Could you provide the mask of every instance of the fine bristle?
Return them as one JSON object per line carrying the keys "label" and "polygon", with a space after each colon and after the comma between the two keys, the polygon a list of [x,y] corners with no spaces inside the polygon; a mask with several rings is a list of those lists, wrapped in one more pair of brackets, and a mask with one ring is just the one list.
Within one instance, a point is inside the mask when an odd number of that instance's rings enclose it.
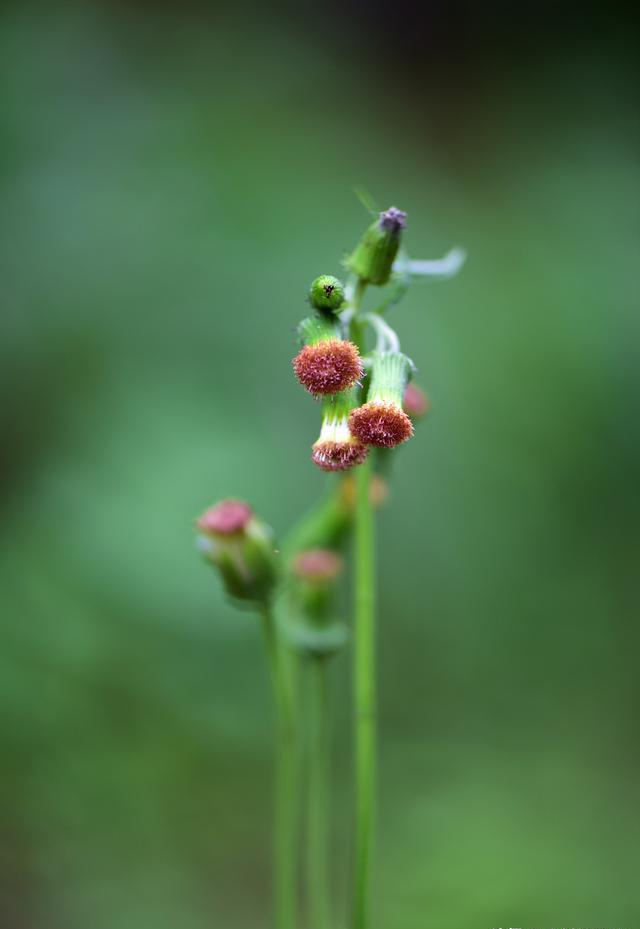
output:
{"label": "fine bristle", "polygon": [[293,565],[294,571],[297,576],[311,582],[326,582],[334,579],[339,575],[342,568],[342,559],[334,552],[328,549],[309,549],[298,554]]}
{"label": "fine bristle", "polygon": [[207,510],[197,521],[197,527],[206,534],[219,535],[233,535],[241,532],[252,518],[253,512],[250,506],[242,501],[234,500],[224,500]]}
{"label": "fine bristle", "polygon": [[356,384],[363,375],[363,368],[358,349],[352,342],[330,339],[304,347],[292,362],[297,379],[306,390],[315,395],[331,395],[342,391]]}
{"label": "fine bristle", "polygon": [[312,450],[312,461],[323,470],[331,472],[345,470],[362,463],[367,458],[368,448],[355,439],[344,442],[324,441],[315,443]]}
{"label": "fine bristle", "polygon": [[413,434],[413,426],[408,416],[396,404],[370,402],[352,411],[349,418],[349,427],[352,434],[365,444],[386,448],[392,448],[409,439]]}

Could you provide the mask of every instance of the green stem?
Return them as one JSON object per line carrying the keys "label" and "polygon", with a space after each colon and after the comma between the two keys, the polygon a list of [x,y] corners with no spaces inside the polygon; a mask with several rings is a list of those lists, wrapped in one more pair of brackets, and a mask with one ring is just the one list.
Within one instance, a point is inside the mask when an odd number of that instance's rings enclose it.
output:
{"label": "green stem", "polygon": [[[371,500],[372,455],[356,471],[355,576],[354,622],[355,640],[353,678],[354,694],[356,809],[353,912],[352,929],[368,929],[369,922],[375,788],[376,737],[375,714],[375,530]],[[356,312],[351,325],[351,336],[364,354],[364,326],[358,315],[366,285],[359,279],[352,304]]]}
{"label": "green stem", "polygon": [[296,850],[297,816],[297,760],[295,708],[291,683],[283,657],[272,610],[265,607],[263,625],[278,718],[275,789],[274,870],[274,901],[276,929],[297,929]]}
{"label": "green stem", "polygon": [[329,759],[330,755],[328,713],[328,670],[326,657],[313,657],[310,661],[310,735],[309,768],[308,876],[307,880],[309,899],[310,929],[332,929],[329,912],[330,884],[328,871],[329,801]]}
{"label": "green stem", "polygon": [[355,539],[355,642],[354,665],[356,799],[355,878],[352,929],[365,929],[369,926],[371,869],[375,804],[376,729],[375,664],[375,548],[373,512],[370,497],[370,481],[373,462],[370,458],[358,468],[356,478],[357,489]]}
{"label": "green stem", "polygon": [[351,322],[351,339],[359,348],[361,353],[364,353],[364,335],[365,325],[362,320],[357,317],[360,310],[367,284],[360,279],[358,279],[355,286],[354,295],[351,302],[351,306],[355,310],[355,314]]}
{"label": "green stem", "polygon": [[[352,929],[368,929],[370,916],[370,893],[375,803],[376,762],[375,677],[375,529],[370,490],[373,463],[371,454],[365,463],[356,469],[355,562],[354,610],[355,614],[354,679],[355,764],[356,800],[355,850]],[[366,286],[360,279],[356,286],[352,307],[356,310],[351,326],[351,337],[364,354],[364,325],[358,315]]]}

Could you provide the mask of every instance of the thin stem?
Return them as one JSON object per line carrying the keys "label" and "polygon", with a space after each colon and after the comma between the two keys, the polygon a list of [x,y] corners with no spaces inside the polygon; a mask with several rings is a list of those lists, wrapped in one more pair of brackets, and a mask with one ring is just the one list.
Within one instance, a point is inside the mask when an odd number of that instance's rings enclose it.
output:
{"label": "thin stem", "polygon": [[362,301],[367,284],[358,278],[355,287],[351,304],[354,314],[350,324],[351,333],[351,339],[359,348],[361,353],[364,354],[364,324],[361,317],[359,319],[359,311],[361,307]]}
{"label": "thin stem", "polygon": [[[375,804],[376,755],[375,684],[375,527],[370,492],[373,465],[371,454],[366,462],[356,469],[355,564],[354,609],[355,615],[354,686],[355,762],[356,797],[355,852],[352,929],[369,929],[371,871]],[[359,279],[355,289],[353,304],[356,314],[351,324],[352,339],[364,354],[364,325],[360,308],[366,284]]]}
{"label": "thin stem", "polygon": [[376,725],[375,662],[375,548],[373,512],[370,497],[370,484],[372,467],[371,457],[357,469],[356,480],[357,491],[355,537],[355,636],[354,669],[356,800],[355,874],[352,929],[365,929],[369,926],[371,870],[375,803],[376,761]]}
{"label": "thin stem", "polygon": [[295,710],[291,681],[283,657],[272,610],[265,607],[263,625],[278,718],[275,789],[274,870],[274,901],[276,929],[297,929],[296,852],[297,812],[297,760]]}
{"label": "thin stem", "polygon": [[329,905],[330,892],[328,868],[329,802],[329,778],[330,754],[328,712],[328,671],[326,657],[315,657],[310,660],[310,728],[309,773],[308,871],[307,882],[309,898],[310,929],[331,929]]}

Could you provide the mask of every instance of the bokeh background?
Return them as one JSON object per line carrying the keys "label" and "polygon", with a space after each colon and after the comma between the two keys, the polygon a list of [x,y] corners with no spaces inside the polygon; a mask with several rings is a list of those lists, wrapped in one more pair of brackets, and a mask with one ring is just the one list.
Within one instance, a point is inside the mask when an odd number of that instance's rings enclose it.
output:
{"label": "bokeh background", "polygon": [[[308,282],[319,272],[336,272],[368,221],[352,187],[410,211],[406,244],[413,257],[438,257],[456,242],[468,247],[469,263],[454,282],[417,285],[393,317],[435,405],[412,444],[398,453],[392,499],[380,519],[380,806],[375,905],[375,929],[453,929],[502,926],[638,927],[638,463],[638,126],[635,22],[622,6],[431,2],[419,9],[354,1],[339,5],[237,3],[230,8],[148,3],[4,3],[0,12],[1,126],[2,619],[0,629],[0,925],[5,929],[249,929],[268,927],[272,713],[257,621],[230,608],[214,575],[194,554],[192,520],[208,504],[227,494],[248,498],[282,534],[327,487],[307,458],[318,427],[317,408],[294,384],[289,364]],[[336,908],[345,908],[350,862],[349,655],[334,664],[335,806],[333,872]]]}

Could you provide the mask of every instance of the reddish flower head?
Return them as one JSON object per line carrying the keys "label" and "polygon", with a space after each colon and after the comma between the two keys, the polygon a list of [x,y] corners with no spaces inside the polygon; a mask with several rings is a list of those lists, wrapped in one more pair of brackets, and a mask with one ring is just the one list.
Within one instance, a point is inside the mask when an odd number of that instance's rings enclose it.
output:
{"label": "reddish flower head", "polygon": [[314,444],[312,452],[312,461],[324,471],[331,472],[347,470],[356,465],[363,463],[368,453],[368,448],[355,438],[343,441],[319,441]]}
{"label": "reddish flower head", "polygon": [[363,375],[363,368],[358,348],[350,341],[333,338],[306,345],[292,361],[297,380],[313,395],[329,395],[338,393],[356,384]]}
{"label": "reddish flower head", "polygon": [[226,536],[237,535],[245,529],[253,516],[253,512],[250,506],[242,501],[234,500],[224,500],[206,510],[197,522],[197,527],[204,533],[208,535]]}
{"label": "reddish flower head", "polygon": [[349,427],[352,435],[365,444],[378,447],[391,448],[396,446],[409,439],[413,434],[413,426],[409,418],[400,407],[393,403],[385,403],[373,401],[367,403],[351,412],[349,419]]}

